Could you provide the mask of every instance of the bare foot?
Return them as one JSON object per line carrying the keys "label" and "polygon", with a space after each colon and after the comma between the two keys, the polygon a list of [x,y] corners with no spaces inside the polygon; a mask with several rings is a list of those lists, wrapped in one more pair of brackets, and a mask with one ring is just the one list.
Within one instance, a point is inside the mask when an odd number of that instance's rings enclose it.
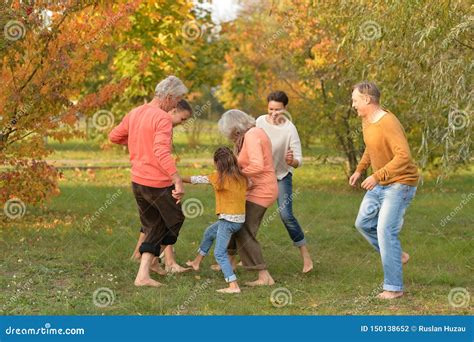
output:
{"label": "bare foot", "polygon": [[219,264],[214,264],[210,266],[211,270],[216,271],[221,271],[221,268]]}
{"label": "bare foot", "polygon": [[166,264],[165,269],[167,273],[181,273],[186,272],[191,270],[191,268],[190,267],[186,268],[183,267],[178,264],[174,264],[172,265],[167,265]]}
{"label": "bare foot", "polygon": [[233,294],[239,293],[241,292],[240,288],[233,288],[230,287],[222,289],[215,290],[220,293]]}
{"label": "bare foot", "polygon": [[309,261],[304,261],[303,273],[307,273],[313,270],[313,263],[311,259],[307,260]]}
{"label": "bare foot", "polygon": [[134,285],[140,287],[140,286],[144,286],[159,287],[164,285],[150,278],[144,279],[140,279],[137,277],[134,282]]}
{"label": "bare foot", "polygon": [[400,291],[401,292],[388,291],[384,291],[378,295],[377,294],[377,298],[382,299],[394,299],[402,297],[404,294],[404,292]]}
{"label": "bare foot", "polygon": [[192,267],[193,270],[195,271],[199,271],[200,265],[195,263],[193,262],[195,261],[188,261],[187,260],[186,265]]}
{"label": "bare foot", "polygon": [[242,267],[243,265],[242,261],[239,261],[237,264],[237,266]]}
{"label": "bare foot", "polygon": [[157,262],[150,266],[150,271],[152,271],[159,274],[160,275],[165,275],[168,273],[160,266],[161,265]]}
{"label": "bare foot", "polygon": [[410,258],[410,255],[408,253],[404,252],[402,252],[401,261],[402,259],[402,264],[407,264]]}
{"label": "bare foot", "polygon": [[248,286],[271,286],[275,283],[272,277],[270,276],[262,279],[260,278],[254,281],[244,283]]}

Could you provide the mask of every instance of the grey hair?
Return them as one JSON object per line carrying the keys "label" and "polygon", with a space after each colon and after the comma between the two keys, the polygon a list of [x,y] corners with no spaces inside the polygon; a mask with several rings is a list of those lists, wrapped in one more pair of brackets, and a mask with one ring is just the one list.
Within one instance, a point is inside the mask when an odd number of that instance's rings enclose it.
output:
{"label": "grey hair", "polygon": [[242,111],[237,109],[232,109],[227,111],[223,114],[218,122],[218,128],[221,133],[229,139],[232,139],[233,134],[240,134],[244,133],[249,129],[255,125],[255,120],[253,117]]}
{"label": "grey hair", "polygon": [[353,90],[357,89],[361,94],[368,95],[373,103],[379,104],[381,95],[380,91],[376,85],[372,82],[367,81],[363,81],[353,86]]}
{"label": "grey hair", "polygon": [[175,98],[177,97],[181,97],[187,93],[188,89],[180,79],[172,75],[158,83],[155,89],[155,97],[162,99],[166,98],[166,96],[171,96]]}

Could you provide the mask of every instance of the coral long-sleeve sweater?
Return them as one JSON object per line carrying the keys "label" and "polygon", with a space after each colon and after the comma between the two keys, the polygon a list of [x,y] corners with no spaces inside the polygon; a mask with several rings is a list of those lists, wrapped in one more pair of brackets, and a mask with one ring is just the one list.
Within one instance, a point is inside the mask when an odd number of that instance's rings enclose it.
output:
{"label": "coral long-sleeve sweater", "polygon": [[400,183],[413,186],[416,186],[418,181],[418,174],[417,167],[412,159],[406,136],[402,125],[394,114],[387,112],[381,119],[374,123],[367,123],[363,125],[363,135],[366,148],[357,168],[357,172],[362,172],[370,166],[372,166],[374,178],[382,185],[387,185],[393,183]]}
{"label": "coral long-sleeve sweater", "polygon": [[238,157],[238,162],[242,172],[246,176],[250,179],[251,183],[250,187],[247,193],[247,201],[255,203],[266,208],[270,207],[275,201],[278,195],[278,187],[277,180],[273,164],[272,153],[272,146],[269,138],[262,128],[252,127],[245,135],[243,145]]}
{"label": "coral long-sleeve sweater", "polygon": [[110,132],[109,137],[110,141],[117,144],[127,145],[129,150],[132,167],[132,182],[150,187],[161,188],[167,187],[172,185],[172,177],[177,171],[175,161],[172,155],[172,116],[166,112],[152,105],[146,104],[134,109],[124,117],[121,123]]}

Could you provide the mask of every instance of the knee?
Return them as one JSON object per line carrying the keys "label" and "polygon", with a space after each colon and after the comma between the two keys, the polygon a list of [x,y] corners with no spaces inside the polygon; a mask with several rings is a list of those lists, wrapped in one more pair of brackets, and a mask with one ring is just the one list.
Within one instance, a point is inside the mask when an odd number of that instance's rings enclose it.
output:
{"label": "knee", "polygon": [[169,235],[164,237],[161,243],[163,245],[174,245],[177,241],[177,236],[173,235]]}
{"label": "knee", "polygon": [[364,230],[365,228],[364,221],[359,217],[357,217],[355,221],[354,225],[357,230]]}
{"label": "knee", "polygon": [[290,223],[294,218],[292,212],[286,208],[282,208],[280,211],[280,216],[281,220],[285,223]]}
{"label": "knee", "polygon": [[207,229],[204,234],[205,239],[212,239],[213,241],[214,235],[214,234],[212,230],[211,229]]}

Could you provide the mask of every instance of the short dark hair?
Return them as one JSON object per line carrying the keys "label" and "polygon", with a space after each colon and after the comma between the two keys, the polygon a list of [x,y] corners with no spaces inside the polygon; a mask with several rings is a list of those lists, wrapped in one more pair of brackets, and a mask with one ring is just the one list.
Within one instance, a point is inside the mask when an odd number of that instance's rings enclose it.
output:
{"label": "short dark hair", "polygon": [[179,111],[188,111],[192,116],[193,112],[192,108],[190,105],[186,100],[182,99],[177,103],[176,108]]}
{"label": "short dark hair", "polygon": [[267,97],[267,102],[274,101],[283,103],[285,107],[287,105],[289,101],[288,97],[286,93],[282,91],[273,91],[275,92],[271,92]]}
{"label": "short dark hair", "polygon": [[353,90],[357,89],[361,94],[367,95],[370,97],[371,101],[377,104],[380,102],[381,93],[377,86],[372,82],[366,81],[362,81],[353,86]]}

